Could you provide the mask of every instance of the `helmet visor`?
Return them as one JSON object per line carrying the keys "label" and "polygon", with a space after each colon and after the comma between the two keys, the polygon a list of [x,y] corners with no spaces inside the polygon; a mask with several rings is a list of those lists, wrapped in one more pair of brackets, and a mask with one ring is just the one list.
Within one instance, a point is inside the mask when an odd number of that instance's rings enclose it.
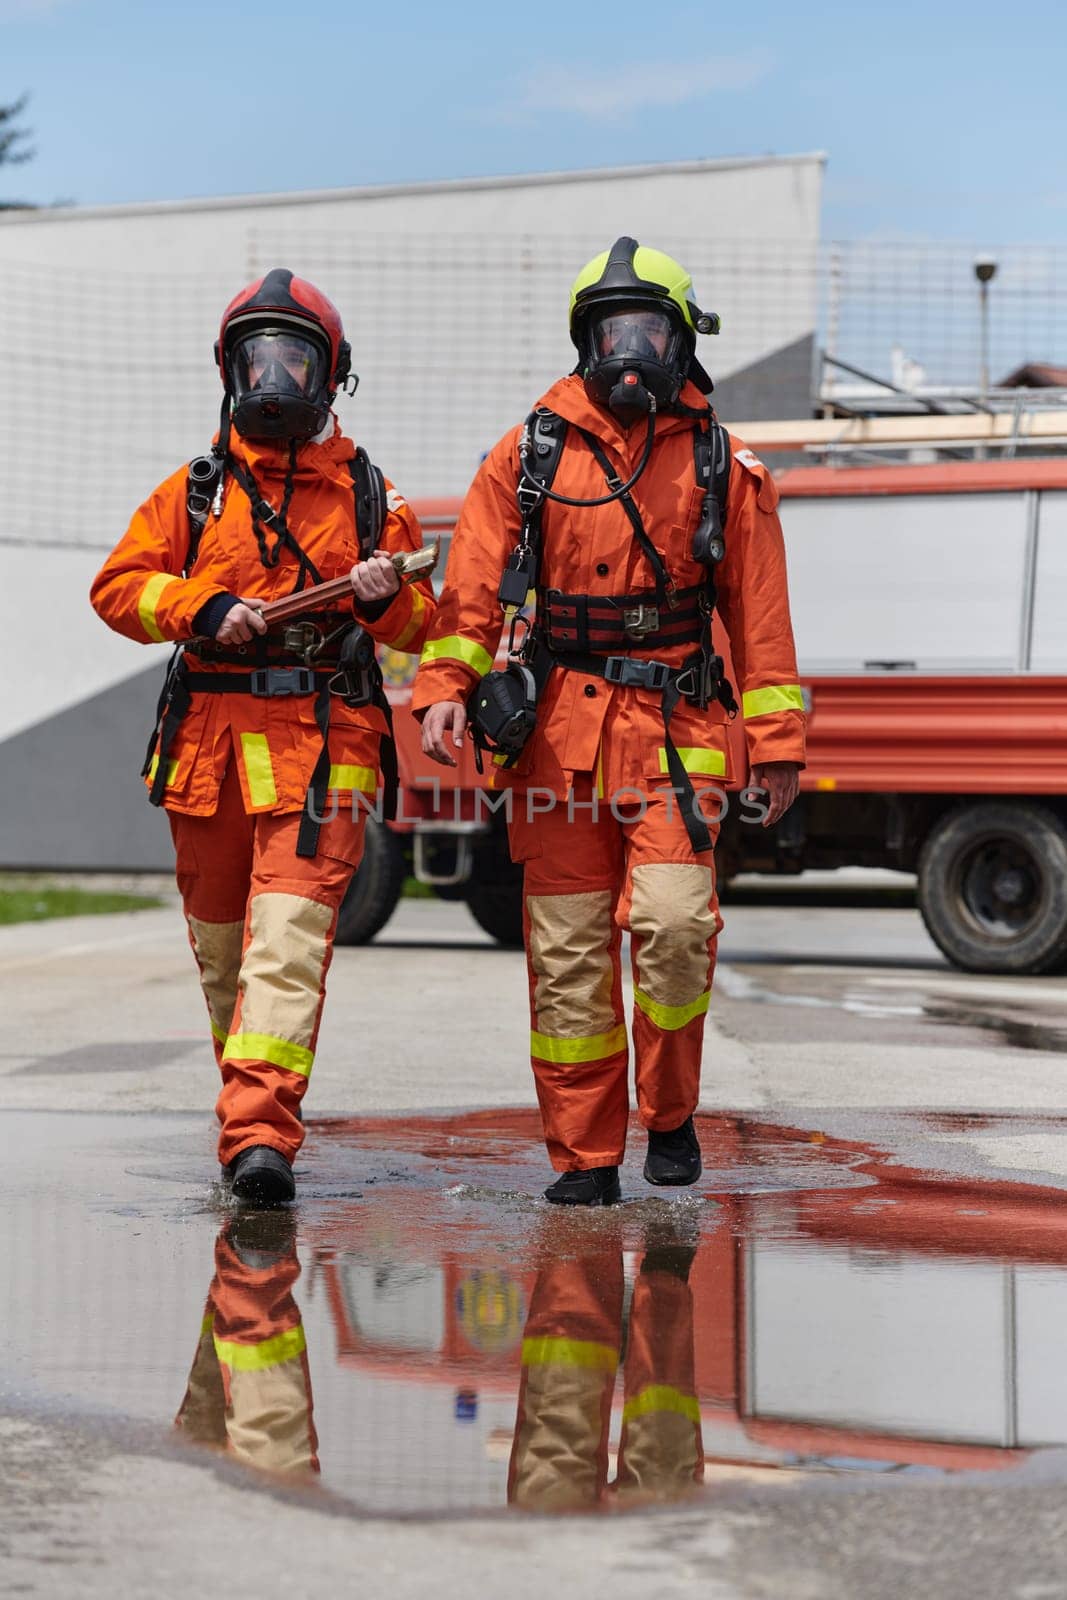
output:
{"label": "helmet visor", "polygon": [[656,309],[616,309],[594,321],[592,330],[594,351],[599,359],[616,358],[665,362],[671,345],[674,329],[668,315]]}
{"label": "helmet visor", "polygon": [[327,361],[323,349],[317,341],[292,331],[267,329],[251,333],[234,343],[230,360],[232,378],[236,399],[253,394],[275,393],[316,397],[326,385]]}

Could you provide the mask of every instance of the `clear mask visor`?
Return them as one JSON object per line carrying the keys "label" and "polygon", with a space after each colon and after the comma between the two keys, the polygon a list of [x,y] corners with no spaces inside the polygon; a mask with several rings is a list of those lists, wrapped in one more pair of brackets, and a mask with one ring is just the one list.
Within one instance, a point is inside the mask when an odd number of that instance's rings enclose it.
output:
{"label": "clear mask visor", "polygon": [[594,349],[600,359],[616,358],[665,362],[671,347],[674,331],[670,318],[664,313],[654,310],[636,309],[614,311],[599,318],[593,324]]}
{"label": "clear mask visor", "polygon": [[317,342],[293,332],[278,330],[261,330],[237,341],[232,349],[231,368],[236,398],[268,393],[315,396],[325,388],[327,379],[325,354]]}

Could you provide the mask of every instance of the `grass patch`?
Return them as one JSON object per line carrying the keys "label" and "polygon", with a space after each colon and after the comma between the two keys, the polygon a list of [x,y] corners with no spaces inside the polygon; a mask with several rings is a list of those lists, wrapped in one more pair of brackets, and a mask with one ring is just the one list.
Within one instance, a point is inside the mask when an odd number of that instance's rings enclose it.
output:
{"label": "grass patch", "polygon": [[47,919],[97,914],[105,914],[154,908],[163,903],[158,897],[117,892],[89,890],[77,887],[65,887],[47,884],[11,885],[0,882],[0,926]]}
{"label": "grass patch", "polygon": [[402,897],[406,899],[432,899],[436,898],[434,889],[431,885],[422,883],[413,876],[408,876],[404,881],[402,892]]}

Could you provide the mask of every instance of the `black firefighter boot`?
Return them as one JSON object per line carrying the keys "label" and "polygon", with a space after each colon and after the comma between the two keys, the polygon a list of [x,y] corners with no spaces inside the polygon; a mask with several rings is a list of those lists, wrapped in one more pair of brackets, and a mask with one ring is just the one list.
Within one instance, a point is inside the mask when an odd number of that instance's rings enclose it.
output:
{"label": "black firefighter boot", "polygon": [[606,1206],[618,1203],[622,1199],[617,1166],[608,1166],[562,1173],[559,1178],[544,1191],[545,1199],[554,1204],[577,1206]]}
{"label": "black firefighter boot", "polygon": [[687,1186],[696,1182],[702,1174],[701,1154],[691,1115],[677,1129],[661,1132],[650,1130],[648,1134],[648,1149],[643,1171],[646,1182],[658,1186]]}
{"label": "black firefighter boot", "polygon": [[228,1168],[232,1176],[232,1193],[235,1198],[261,1205],[275,1205],[290,1202],[295,1198],[295,1185],[291,1164],[279,1151],[266,1145],[250,1147],[240,1152]]}

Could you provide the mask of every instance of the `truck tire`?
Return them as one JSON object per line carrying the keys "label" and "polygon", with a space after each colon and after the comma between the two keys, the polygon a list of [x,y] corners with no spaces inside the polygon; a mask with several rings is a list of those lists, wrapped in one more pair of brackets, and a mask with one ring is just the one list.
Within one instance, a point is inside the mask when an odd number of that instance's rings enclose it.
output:
{"label": "truck tire", "polygon": [[385,926],[394,911],[401,894],[406,873],[404,854],[396,837],[381,821],[367,817],[363,856],[340,908],[335,938],[339,945],[358,945],[368,943]]}
{"label": "truck tire", "polygon": [[1057,815],[1041,804],[990,802],[957,807],[939,819],[922,847],[918,873],[918,904],[926,928],[941,951],[956,967],[973,972],[1009,974],[1044,973],[1058,967],[1067,957],[1067,828]]}
{"label": "truck tire", "polygon": [[477,924],[502,946],[509,948],[521,948],[523,944],[522,886],[520,877],[519,885],[482,883],[470,885],[467,894],[468,908]]}
{"label": "truck tire", "polygon": [[498,818],[494,818],[493,825],[488,835],[478,841],[474,854],[471,877],[463,890],[471,915],[479,926],[501,945],[508,948],[521,948],[523,943],[523,868],[511,861],[506,829]]}

